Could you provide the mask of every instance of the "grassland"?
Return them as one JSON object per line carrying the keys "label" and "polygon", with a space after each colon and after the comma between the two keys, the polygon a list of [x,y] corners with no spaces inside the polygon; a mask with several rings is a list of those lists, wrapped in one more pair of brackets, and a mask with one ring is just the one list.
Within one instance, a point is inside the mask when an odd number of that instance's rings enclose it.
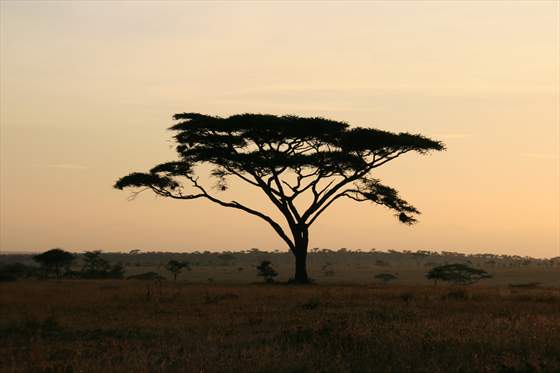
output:
{"label": "grassland", "polygon": [[451,372],[556,372],[560,371],[560,289],[552,287],[529,289],[490,286],[456,287],[424,285],[360,285],[344,286],[328,284],[299,287],[283,285],[231,285],[136,281],[130,280],[89,280],[31,281],[0,283],[0,370],[4,372],[286,372]]}
{"label": "grassland", "polygon": [[[341,249],[337,251],[325,250],[310,253],[308,259],[309,276],[321,284],[355,284],[360,285],[376,283],[374,276],[379,273],[391,273],[397,276],[396,285],[428,285],[432,283],[425,278],[425,273],[435,266],[450,263],[462,263],[483,269],[492,274],[493,278],[483,281],[486,286],[504,286],[534,282],[538,282],[546,287],[560,287],[560,257],[546,259],[512,256],[500,256],[487,254],[471,255],[448,252],[441,253],[429,252],[384,252],[380,251],[368,252],[348,251]],[[103,257],[112,264],[121,263],[125,270],[125,276],[135,275],[147,272],[154,272],[169,279],[174,278],[164,267],[169,260],[189,261],[191,269],[179,275],[179,280],[198,283],[249,284],[260,280],[256,275],[256,267],[262,260],[269,260],[280,275],[275,279],[283,283],[293,276],[294,266],[294,257],[288,251],[266,252],[254,249],[241,252],[192,252],[188,253],[156,252],[144,252],[136,254],[118,253],[103,253]],[[2,264],[21,263],[32,266],[37,265],[29,254],[18,254],[8,255],[0,253],[0,269]],[[78,254],[73,266],[72,270],[79,271],[83,264],[83,254]]]}

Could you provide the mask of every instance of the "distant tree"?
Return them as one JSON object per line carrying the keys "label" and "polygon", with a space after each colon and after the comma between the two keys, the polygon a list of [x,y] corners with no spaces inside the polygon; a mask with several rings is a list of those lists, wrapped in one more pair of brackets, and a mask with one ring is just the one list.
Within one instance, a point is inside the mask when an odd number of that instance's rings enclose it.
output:
{"label": "distant tree", "polygon": [[86,275],[92,277],[98,277],[103,274],[109,271],[110,265],[108,261],[101,257],[102,251],[98,250],[94,251],[88,251],[83,254],[83,261],[82,272]]}
{"label": "distant tree", "polygon": [[31,258],[35,261],[40,265],[44,272],[47,277],[53,274],[59,279],[62,275],[62,270],[67,272],[75,258],[74,255],[59,248],[55,248],[34,256]]}
{"label": "distant tree", "polygon": [[395,275],[390,273],[380,273],[373,277],[383,282],[384,284],[388,284],[388,283],[397,279],[399,278]]}
{"label": "distant tree", "polygon": [[266,281],[264,282],[270,283],[274,282],[274,278],[278,276],[278,275],[277,271],[272,268],[271,262],[267,260],[264,260],[256,267],[258,271],[257,276],[262,277]]}
{"label": "distant tree", "polygon": [[471,284],[483,279],[491,278],[492,276],[485,271],[481,269],[474,268],[466,264],[457,264],[450,264],[438,266],[433,268],[428,272],[426,274],[427,279],[432,280],[436,283],[440,280],[446,282],[466,284]]}
{"label": "distant tree", "polygon": [[191,270],[190,265],[188,262],[184,261],[171,260],[165,266],[166,270],[167,270],[172,273],[174,277],[174,281],[176,281],[178,276],[182,271],[185,268],[190,271]]}
{"label": "distant tree", "polygon": [[[417,134],[388,132],[371,128],[350,128],[346,123],[320,118],[309,118],[255,114],[235,115],[225,118],[194,113],[180,113],[173,117],[180,122],[171,127],[176,133],[178,160],[158,165],[146,173],[132,173],[117,180],[113,187],[119,189],[138,188],[133,197],[144,190],[150,190],[160,196],[180,200],[204,199],[225,207],[237,209],[257,217],[268,223],[286,244],[295,257],[295,274],[292,282],[308,283],[307,264],[309,228],[326,209],[339,199],[346,198],[359,202],[367,201],[390,208],[401,223],[413,224],[419,211],[399,196],[397,190],[383,184],[372,175],[374,170],[408,152],[427,153],[445,149],[442,143]],[[210,190],[195,173],[195,168],[204,164],[214,167],[209,175],[216,179],[215,189],[218,193],[227,190],[229,178],[234,178],[263,192],[283,217],[283,221],[275,220],[265,211],[253,208],[241,202],[221,198]]]}
{"label": "distant tree", "polygon": [[107,260],[101,257],[102,251],[98,250],[94,251],[88,251],[83,254],[83,264],[81,272],[81,276],[87,278],[122,278],[124,273],[124,267],[120,264],[111,265]]}

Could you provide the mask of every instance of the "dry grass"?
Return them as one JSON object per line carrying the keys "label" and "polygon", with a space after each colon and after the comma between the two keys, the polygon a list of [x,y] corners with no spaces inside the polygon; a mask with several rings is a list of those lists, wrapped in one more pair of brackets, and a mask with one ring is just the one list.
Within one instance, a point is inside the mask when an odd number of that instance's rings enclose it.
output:
{"label": "dry grass", "polygon": [[148,283],[140,281],[32,281],[0,284],[0,372],[116,372],[175,372],[336,372],[403,371],[446,372],[451,371],[502,372],[560,371],[560,289],[512,289],[501,287],[456,288],[441,286],[389,286],[385,287],[320,285],[304,287],[280,285],[207,285],[161,283]]}

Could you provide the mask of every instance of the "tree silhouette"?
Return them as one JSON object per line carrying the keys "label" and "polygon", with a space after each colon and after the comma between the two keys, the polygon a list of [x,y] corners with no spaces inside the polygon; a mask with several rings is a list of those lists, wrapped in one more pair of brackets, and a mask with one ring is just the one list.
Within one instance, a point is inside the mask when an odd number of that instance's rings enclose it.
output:
{"label": "tree silhouette", "polygon": [[435,284],[439,280],[447,282],[467,284],[471,284],[480,280],[491,278],[492,276],[482,269],[477,269],[465,264],[455,263],[457,264],[450,264],[438,266],[433,268],[428,272],[426,274],[426,279],[433,280]]}
{"label": "tree silhouette", "polygon": [[94,251],[88,251],[83,254],[83,260],[82,273],[87,277],[103,277],[102,275],[109,271],[110,265],[108,261],[101,257],[101,250],[96,250]]}
{"label": "tree silhouette", "polygon": [[261,277],[268,283],[273,283],[274,281],[274,277],[277,277],[278,275],[277,271],[272,267],[271,262],[267,260],[263,260],[256,268],[257,268],[257,276]]}
{"label": "tree silhouette", "polygon": [[124,273],[124,267],[120,264],[116,264],[112,265],[105,259],[101,257],[102,251],[100,250],[96,250],[94,251],[88,251],[83,254],[83,264],[82,269],[80,275],[86,278],[122,278]]}
{"label": "tree silhouette", "polygon": [[47,276],[53,272],[58,279],[63,275],[61,271],[63,268],[66,272],[76,257],[70,253],[58,248],[56,248],[47,251],[41,254],[33,256],[33,260],[40,264],[40,265],[44,270]]}
{"label": "tree silhouette", "polygon": [[[372,171],[406,153],[414,151],[423,154],[444,149],[443,143],[419,135],[404,133],[393,133],[371,128],[350,128],[346,123],[320,118],[250,114],[235,115],[225,118],[192,113],[174,114],[175,124],[170,129],[176,132],[174,136],[179,160],[157,165],[146,173],[132,173],[119,179],[113,187],[120,189],[131,187],[138,188],[132,197],[145,190],[151,190],[160,196],[181,200],[206,199],[219,205],[240,210],[265,220],[285,242],[296,260],[294,282],[307,284],[308,278],[306,266],[309,238],[309,228],[328,207],[341,198],[348,198],[359,202],[368,201],[392,209],[401,223],[410,224],[415,223],[418,210],[400,197],[395,189],[385,185],[372,176]],[[227,189],[229,178],[235,178],[260,190],[280,212],[285,222],[277,221],[261,210],[236,201],[219,198],[218,193]],[[208,164],[214,167],[210,174],[216,181],[216,194],[202,184],[195,172],[195,165]]]}
{"label": "tree silhouette", "polygon": [[184,261],[171,260],[166,264],[165,269],[172,273],[174,277],[174,281],[178,280],[177,279],[177,276],[182,272],[183,268],[187,268],[187,270],[191,270],[190,265],[188,262]]}

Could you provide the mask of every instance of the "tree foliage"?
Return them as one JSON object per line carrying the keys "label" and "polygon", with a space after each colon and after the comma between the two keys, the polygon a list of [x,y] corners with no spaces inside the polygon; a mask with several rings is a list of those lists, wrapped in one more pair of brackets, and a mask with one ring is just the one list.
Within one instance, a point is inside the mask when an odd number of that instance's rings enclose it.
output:
{"label": "tree foliage", "polygon": [[67,272],[75,258],[73,254],[58,248],[56,248],[47,251],[41,254],[33,256],[33,260],[37,262],[41,267],[47,277],[53,275],[59,279],[63,274],[63,270]]}
{"label": "tree foliage", "polygon": [[171,260],[165,266],[166,270],[167,270],[173,274],[175,282],[177,279],[177,277],[182,271],[185,268],[190,271],[191,269],[189,262],[183,261]]}
{"label": "tree foliage", "polygon": [[116,264],[112,265],[105,259],[101,257],[102,251],[97,250],[95,251],[88,251],[83,254],[83,264],[80,277],[89,278],[122,278],[124,274],[124,267],[120,264]]}
{"label": "tree foliage", "polygon": [[274,282],[274,278],[278,276],[278,274],[276,270],[272,267],[271,262],[267,260],[263,260],[256,268],[257,268],[257,276],[262,277],[266,281],[264,282],[270,283]]}
{"label": "tree foliage", "polygon": [[465,264],[448,264],[446,265],[438,266],[433,268],[426,274],[426,278],[435,282],[439,280],[459,284],[471,284],[483,279],[491,278],[492,276],[484,270],[475,268]]}
{"label": "tree foliage", "polygon": [[[442,143],[417,134],[389,132],[371,128],[350,128],[347,123],[321,118],[309,118],[255,114],[235,115],[225,118],[194,113],[181,113],[174,116],[177,123],[170,128],[175,134],[177,160],[157,165],[147,172],[135,172],[121,178],[113,186],[118,189],[136,188],[136,194],[148,189],[160,196],[182,200],[205,199],[225,207],[237,209],[261,218],[271,226],[296,256],[296,280],[307,281],[305,261],[309,239],[307,230],[329,206],[339,199],[346,198],[359,202],[370,202],[391,209],[400,222],[412,225],[420,211],[400,197],[395,188],[385,185],[371,174],[375,169],[408,152],[426,153],[445,149]],[[219,198],[219,192],[227,190],[231,178],[236,178],[262,191],[286,220],[280,223],[261,210],[238,201]],[[204,185],[196,173],[196,166],[209,163],[212,167],[210,175],[215,181],[214,191]]]}

